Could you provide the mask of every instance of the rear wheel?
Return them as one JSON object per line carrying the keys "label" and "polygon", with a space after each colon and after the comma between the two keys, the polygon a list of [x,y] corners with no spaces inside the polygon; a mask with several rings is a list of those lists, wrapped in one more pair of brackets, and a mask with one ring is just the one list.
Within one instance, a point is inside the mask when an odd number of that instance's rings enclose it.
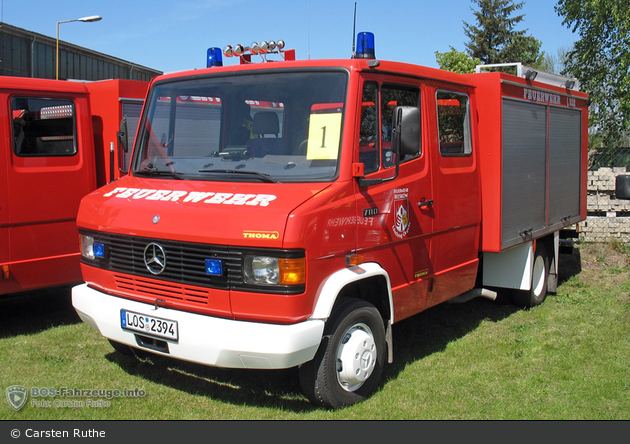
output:
{"label": "rear wheel", "polygon": [[386,353],[385,331],[383,321],[378,310],[372,305],[360,299],[350,299],[337,308],[328,321],[321,344],[313,360],[302,365],[299,370],[300,380],[303,392],[314,404],[333,409],[351,405],[366,399],[374,392],[381,374]]}
{"label": "rear wheel", "polygon": [[530,290],[520,291],[515,292],[513,299],[516,305],[528,308],[540,305],[545,299],[547,295],[549,272],[549,258],[545,247],[542,243],[538,243],[534,255],[534,261],[533,265],[531,286]]}

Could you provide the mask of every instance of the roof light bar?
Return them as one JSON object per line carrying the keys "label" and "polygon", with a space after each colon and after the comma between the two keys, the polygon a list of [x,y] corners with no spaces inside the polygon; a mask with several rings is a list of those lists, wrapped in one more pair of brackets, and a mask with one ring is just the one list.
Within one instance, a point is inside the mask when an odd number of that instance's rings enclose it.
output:
{"label": "roof light bar", "polygon": [[251,61],[246,59],[252,55],[258,55],[262,57],[265,62],[266,60],[266,54],[281,54],[285,60],[290,60],[290,54],[284,55],[285,42],[282,40],[275,41],[271,40],[270,41],[254,42],[248,46],[244,46],[240,44],[234,45],[227,45],[222,52],[225,57],[240,57],[243,64],[243,61],[249,62]]}

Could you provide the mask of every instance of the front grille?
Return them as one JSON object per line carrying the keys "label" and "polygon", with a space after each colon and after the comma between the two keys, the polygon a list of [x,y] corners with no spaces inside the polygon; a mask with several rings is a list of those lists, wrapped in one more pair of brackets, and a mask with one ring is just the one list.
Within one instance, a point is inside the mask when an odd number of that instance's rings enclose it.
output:
{"label": "front grille", "polygon": [[[93,237],[95,242],[104,244],[104,257],[89,261],[82,257],[83,263],[124,275],[115,274],[115,278],[119,288],[139,294],[157,296],[161,295],[186,301],[203,303],[209,297],[202,289],[237,290],[281,294],[299,294],[305,291],[305,285],[288,286],[280,285],[268,286],[247,284],[243,280],[243,264],[245,255],[270,255],[278,257],[304,257],[304,252],[300,250],[258,249],[244,249],[240,247],[196,243],[123,235],[80,229],[81,234]],[[145,263],[145,249],[152,243],[159,245],[164,251],[165,268],[160,274],[150,272]],[[223,271],[221,276],[206,274],[205,259],[218,259],[222,261]],[[166,282],[163,284],[155,284],[156,280]],[[124,274],[135,278],[125,278]]]}
{"label": "front grille", "polygon": [[[101,232],[89,232],[95,241],[105,244],[105,256],[98,261],[99,268],[149,278],[190,285],[195,285],[217,289],[228,289],[235,285],[242,284],[242,253],[238,251],[230,251],[229,247],[176,241],[128,236]],[[166,256],[164,271],[157,275],[150,272],[145,264],[144,255],[146,246],[152,243],[157,244],[163,248]],[[205,270],[205,259],[220,259],[223,264],[223,276],[208,275]]]}

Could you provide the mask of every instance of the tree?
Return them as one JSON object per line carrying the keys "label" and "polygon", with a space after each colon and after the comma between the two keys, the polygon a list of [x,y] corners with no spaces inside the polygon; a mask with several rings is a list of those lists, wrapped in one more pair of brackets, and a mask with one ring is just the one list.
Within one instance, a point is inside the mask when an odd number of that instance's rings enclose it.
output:
{"label": "tree", "polygon": [[473,11],[477,22],[477,26],[464,22],[464,31],[470,41],[465,44],[468,54],[473,58],[478,58],[485,64],[509,63],[518,62],[537,68],[543,63],[544,54],[540,50],[542,43],[533,37],[526,35],[527,30],[516,31],[515,27],[523,20],[524,15],[512,16],[516,11],[522,9],[523,2],[514,4],[511,0],[470,0],[479,6],[479,11]]}
{"label": "tree", "polygon": [[571,50],[571,48],[567,49],[566,47],[561,47],[557,49],[557,54],[556,56],[546,53],[544,55],[542,65],[538,67],[547,72],[557,74],[561,74],[564,72],[569,51]]}
{"label": "tree", "polygon": [[450,51],[443,53],[435,52],[437,62],[440,69],[442,69],[458,73],[474,73],[476,65],[482,64],[480,59],[474,59],[462,52],[457,51],[452,47],[450,47]]}
{"label": "tree", "polygon": [[579,78],[583,90],[589,93],[591,99],[590,116],[590,126],[599,133],[603,146],[610,148],[616,147],[623,141],[627,143],[627,137],[630,129],[630,13],[626,0],[589,1],[577,0],[560,0],[554,10],[564,19],[563,24],[579,34],[579,39],[569,53],[566,61],[564,74]]}

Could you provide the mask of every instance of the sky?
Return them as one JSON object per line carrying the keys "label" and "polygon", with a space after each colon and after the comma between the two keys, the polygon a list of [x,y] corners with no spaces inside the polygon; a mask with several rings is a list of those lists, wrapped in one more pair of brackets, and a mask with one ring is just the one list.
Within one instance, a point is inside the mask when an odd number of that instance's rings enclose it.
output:
{"label": "sky", "polygon": [[[173,72],[206,67],[206,54],[208,48],[273,40],[284,40],[288,49],[295,49],[297,59],[349,58],[352,54],[354,13],[356,3],[356,33],[367,31],[375,33],[376,58],[437,67],[435,52],[447,52],[452,47],[465,53],[464,22],[476,24],[473,11],[479,8],[469,0],[292,0],[288,1],[266,0],[31,0],[0,0],[0,21],[55,38],[58,22],[96,15],[102,16],[102,21],[89,23],[77,22],[59,24],[60,40],[84,47],[163,72]],[[568,49],[577,39],[577,35],[564,25],[554,9],[557,0],[523,0],[525,5],[517,14],[526,14],[517,28],[542,41],[542,50],[556,57],[560,48]],[[239,64],[236,58],[224,58],[224,65]]]}

